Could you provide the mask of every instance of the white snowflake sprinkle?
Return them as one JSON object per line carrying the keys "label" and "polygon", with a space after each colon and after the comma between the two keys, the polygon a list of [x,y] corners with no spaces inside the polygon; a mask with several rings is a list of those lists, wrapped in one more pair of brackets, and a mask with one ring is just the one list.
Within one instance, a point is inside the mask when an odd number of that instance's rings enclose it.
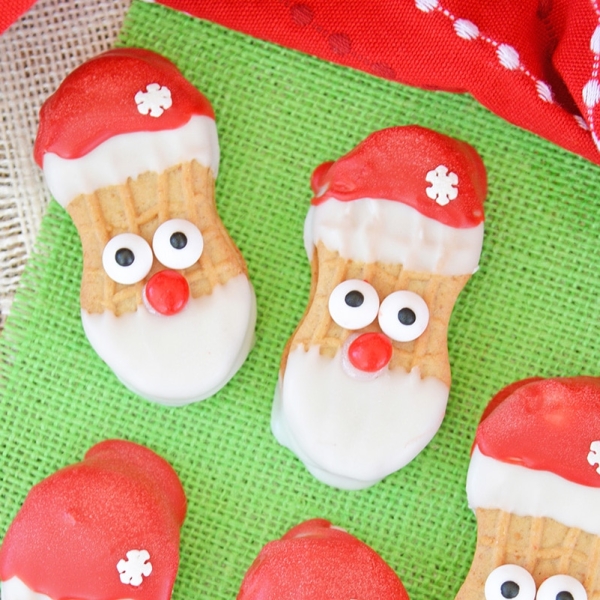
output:
{"label": "white snowflake sprinkle", "polygon": [[583,101],[587,107],[592,108],[597,104],[600,99],[600,85],[598,81],[594,79],[592,79],[587,82],[583,88],[582,93]]}
{"label": "white snowflake sprinkle", "polygon": [[539,98],[546,102],[551,103],[553,100],[553,96],[552,91],[549,85],[542,81],[538,80],[536,83],[536,87],[537,93]]}
{"label": "white snowflake sprinkle", "polygon": [[515,48],[507,44],[500,44],[497,49],[497,56],[499,61],[503,66],[509,70],[514,70],[520,67],[520,63],[519,54]]}
{"label": "white snowflake sprinkle", "polygon": [[426,188],[426,193],[428,197],[435,201],[438,205],[443,206],[447,205],[450,201],[455,199],[458,194],[458,189],[454,186],[458,185],[458,176],[454,173],[449,171],[445,165],[440,165],[427,173],[425,178],[427,182],[431,183],[431,187]]}
{"label": "white snowflake sprinkle", "polygon": [[149,115],[153,117],[160,117],[165,110],[169,109],[172,105],[171,92],[167,87],[156,83],[153,83],[146,86],[146,91],[139,91],[135,96],[135,101],[139,112],[144,115]]}
{"label": "white snowflake sprinkle", "polygon": [[590,43],[590,48],[592,52],[596,54],[600,54],[600,25],[598,25],[595,30],[591,38]]}
{"label": "white snowflake sprinkle", "polygon": [[592,466],[596,466],[596,472],[600,475],[600,441],[593,441],[590,445],[590,450],[587,457],[588,463]]}
{"label": "white snowflake sprinkle", "polygon": [[120,579],[122,583],[138,587],[142,582],[144,577],[148,577],[152,571],[152,565],[149,561],[150,555],[146,550],[131,550],[126,553],[127,560],[121,559],[117,565],[117,569],[120,574]]}
{"label": "white snowflake sprinkle", "polygon": [[476,24],[468,20],[464,19],[457,19],[453,25],[455,32],[458,36],[466,40],[471,40],[476,39],[479,35],[479,29]]}
{"label": "white snowflake sprinkle", "polygon": [[438,7],[438,0],[415,0],[415,4],[418,9],[424,12],[430,12]]}
{"label": "white snowflake sprinkle", "polygon": [[589,131],[589,126],[585,119],[580,115],[573,115],[576,122],[580,128],[586,131]]}

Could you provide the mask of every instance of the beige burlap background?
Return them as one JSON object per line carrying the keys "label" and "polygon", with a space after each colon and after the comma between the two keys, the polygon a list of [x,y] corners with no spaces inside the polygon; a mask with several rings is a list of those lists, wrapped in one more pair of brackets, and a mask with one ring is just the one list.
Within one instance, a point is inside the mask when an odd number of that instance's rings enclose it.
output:
{"label": "beige burlap background", "polygon": [[38,123],[38,111],[45,98],[54,91],[67,74],[82,62],[111,46],[121,26],[124,14],[131,0],[38,0],[32,9],[0,36],[0,67],[1,71],[0,94],[0,328],[3,326],[26,261],[32,249],[39,226],[50,197],[44,184],[41,172],[33,160],[32,149]]}

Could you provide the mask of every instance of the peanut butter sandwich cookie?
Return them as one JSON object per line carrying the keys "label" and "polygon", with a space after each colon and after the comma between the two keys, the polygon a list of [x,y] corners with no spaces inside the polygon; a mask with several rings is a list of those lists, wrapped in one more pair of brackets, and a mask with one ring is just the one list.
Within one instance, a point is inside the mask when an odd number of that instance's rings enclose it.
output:
{"label": "peanut butter sandwich cookie", "polygon": [[573,378],[531,379],[518,382],[504,389],[491,402],[478,426],[467,478],[467,498],[477,518],[477,543],[471,568],[457,596],[456,600],[598,600],[600,596],[600,436],[600,378],[582,376]]}
{"label": "peanut butter sandwich cookie", "polygon": [[253,344],[256,315],[255,297],[244,260],[218,216],[215,203],[215,187],[220,155],[213,110],[208,100],[166,58],[144,49],[115,49],[97,56],[73,71],[42,107],[34,159],[41,166],[52,195],[68,211],[78,230],[83,248],[83,274],[81,286],[81,313],[83,328],[93,348],[127,387],[146,399],[175,406],[203,400],[220,390],[243,364]]}
{"label": "peanut butter sandwich cookie", "polygon": [[486,172],[480,157],[470,145],[416,125],[376,131],[338,161],[324,163],[314,171],[311,184],[314,194],[305,223],[304,240],[312,268],[312,287],[306,312],[284,350],[272,414],[272,430],[278,441],[296,454],[315,477],[332,486],[347,490],[369,487],[407,464],[428,444],[442,423],[451,384],[447,345],[448,322],[457,296],[478,266],[483,240],[483,203],[486,193]]}

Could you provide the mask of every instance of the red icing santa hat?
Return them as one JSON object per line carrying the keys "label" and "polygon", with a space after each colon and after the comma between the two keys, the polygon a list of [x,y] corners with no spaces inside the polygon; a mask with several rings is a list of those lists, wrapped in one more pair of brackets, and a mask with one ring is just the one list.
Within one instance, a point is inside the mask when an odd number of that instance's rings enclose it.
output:
{"label": "red icing santa hat", "polygon": [[38,133],[34,149],[35,160],[44,170],[49,187],[59,202],[64,205],[81,193],[89,193],[100,187],[119,184],[148,170],[163,170],[180,162],[195,159],[212,169],[216,176],[219,154],[213,110],[208,100],[189,82],[184,78],[175,65],[165,58],[151,51],[135,48],[109,50],[78,67],[64,80],[58,89],[42,106]]}
{"label": "red icing santa hat", "polygon": [[323,163],[313,173],[311,184],[314,194],[305,229],[305,242],[310,255],[312,245],[320,241],[346,258],[368,262],[403,263],[405,268],[450,274],[470,274],[477,266],[482,244],[484,214],[483,205],[487,189],[485,166],[477,152],[466,143],[418,126],[405,126],[385,129],[372,134],[346,155],[334,162]]}
{"label": "red icing santa hat", "polygon": [[466,143],[419,126],[405,126],[385,129],[373,133],[346,155],[334,162],[323,163],[313,173],[311,186],[315,194],[311,204],[318,205],[331,198],[346,202],[367,197],[395,201],[411,206],[424,215],[447,225],[460,228],[474,227],[483,221],[483,204],[486,194],[486,173],[484,165],[476,151]]}
{"label": "red icing santa hat", "polygon": [[179,532],[186,513],[186,497],[177,475],[166,461],[145,447],[123,440],[109,440],[96,445],[87,452],[83,461],[62,469],[33,487],[10,527],[0,549],[0,577],[3,587],[3,596],[11,598],[11,591],[26,587],[33,592],[54,598],[73,598],[103,600],[116,600],[127,598],[138,600],[166,600],[170,598],[178,567],[179,553]]}
{"label": "red icing santa hat", "polygon": [[332,526],[327,520],[313,519],[294,527],[279,540],[268,543],[261,551],[244,578],[237,600],[311,600],[323,598],[330,600],[408,600],[408,596],[401,582],[394,572],[375,551],[345,531]]}
{"label": "red icing santa hat", "polygon": [[549,517],[571,527],[575,527],[600,535],[600,517],[597,510],[600,500],[600,378],[582,377],[573,378],[531,379],[513,384],[493,398],[478,428],[473,449],[467,484],[469,503],[472,508],[494,508],[522,516]]}

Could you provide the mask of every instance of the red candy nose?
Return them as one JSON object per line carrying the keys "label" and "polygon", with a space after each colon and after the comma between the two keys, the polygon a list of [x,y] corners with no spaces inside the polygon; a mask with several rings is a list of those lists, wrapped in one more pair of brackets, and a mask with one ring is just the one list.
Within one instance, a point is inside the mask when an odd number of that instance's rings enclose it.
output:
{"label": "red candy nose", "polygon": [[350,345],[347,352],[348,358],[351,364],[358,370],[370,373],[374,373],[384,368],[391,361],[393,349],[391,342],[388,337],[381,333],[370,332],[359,335]]}
{"label": "red candy nose", "polygon": [[160,314],[169,316],[176,314],[182,310],[188,302],[189,296],[189,286],[185,278],[180,274],[174,271],[168,270],[163,270],[152,276],[145,286],[145,298],[150,307]]}

